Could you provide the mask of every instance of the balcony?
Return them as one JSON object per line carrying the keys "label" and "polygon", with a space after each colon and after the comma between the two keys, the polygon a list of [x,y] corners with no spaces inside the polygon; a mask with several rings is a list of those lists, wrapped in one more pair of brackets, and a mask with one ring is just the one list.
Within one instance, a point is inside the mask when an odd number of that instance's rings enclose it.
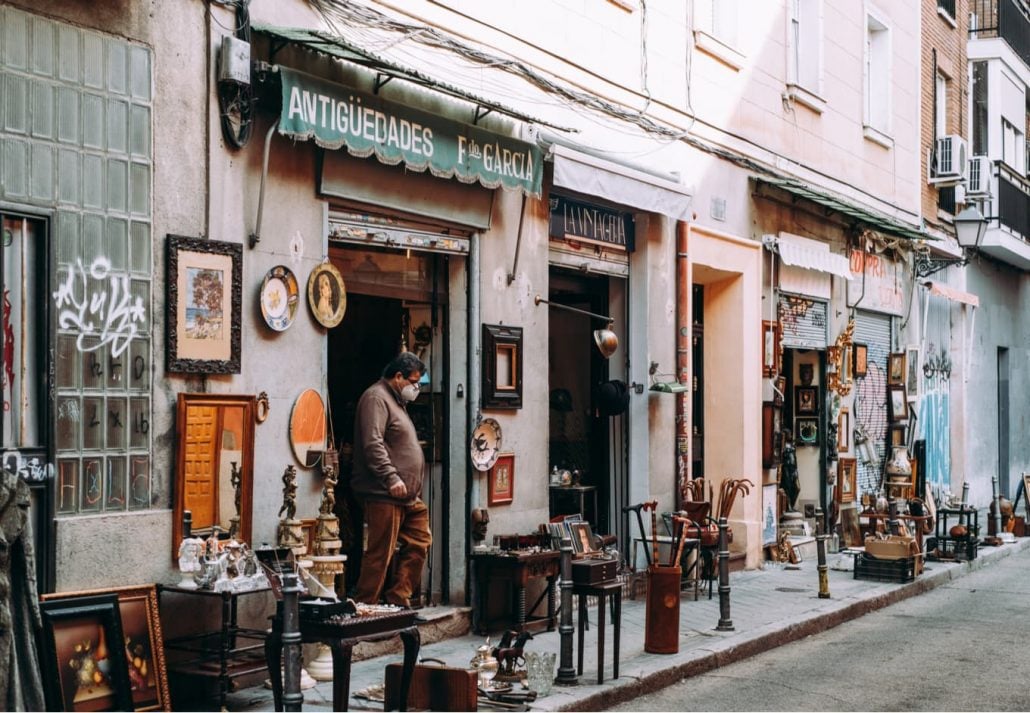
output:
{"label": "balcony", "polygon": [[969,34],[971,40],[979,39],[1002,38],[1028,67],[1030,67],[1030,19],[1017,0],[969,0],[970,17]]}
{"label": "balcony", "polygon": [[996,162],[997,198],[993,203],[997,213],[991,215],[987,231],[980,245],[981,251],[1001,261],[1030,272],[1030,182],[1002,162]]}

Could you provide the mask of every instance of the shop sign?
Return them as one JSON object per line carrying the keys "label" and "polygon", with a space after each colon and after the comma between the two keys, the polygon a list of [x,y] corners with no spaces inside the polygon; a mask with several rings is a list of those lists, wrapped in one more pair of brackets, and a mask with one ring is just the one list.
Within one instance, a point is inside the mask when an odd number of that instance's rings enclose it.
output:
{"label": "shop sign", "polygon": [[490,189],[501,187],[520,190],[535,197],[541,195],[542,175],[542,152],[535,145],[418,110],[306,74],[280,67],[282,99],[279,133],[300,140],[313,138],[318,145],[332,150],[346,146],[351,155],[366,157],[374,154],[379,161],[388,165],[404,164],[407,168],[421,172],[428,169],[434,176],[446,178],[456,177],[466,183],[476,182]]}
{"label": "shop sign", "polygon": [[633,251],[634,243],[633,220],[631,214],[572,200],[560,195],[551,195],[549,202],[549,235],[554,238],[587,242],[621,250]]}
{"label": "shop sign", "polygon": [[898,262],[888,260],[884,256],[853,249],[850,255],[850,267],[856,278],[847,282],[847,292],[848,306],[859,306],[865,309],[900,316],[904,313],[904,272]]}

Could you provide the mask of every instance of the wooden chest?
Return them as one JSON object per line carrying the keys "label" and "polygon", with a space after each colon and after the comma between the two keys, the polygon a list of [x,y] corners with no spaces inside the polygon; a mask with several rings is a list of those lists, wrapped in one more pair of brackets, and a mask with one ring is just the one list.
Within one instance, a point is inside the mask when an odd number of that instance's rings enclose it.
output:
{"label": "wooden chest", "polygon": [[618,576],[618,560],[583,559],[572,561],[572,580],[574,584],[595,584],[613,581]]}

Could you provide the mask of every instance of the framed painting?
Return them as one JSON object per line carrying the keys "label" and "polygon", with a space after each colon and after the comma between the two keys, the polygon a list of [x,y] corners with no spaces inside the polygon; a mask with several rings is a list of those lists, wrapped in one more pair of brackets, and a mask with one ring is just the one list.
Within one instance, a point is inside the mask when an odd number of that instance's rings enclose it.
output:
{"label": "framed painting", "polygon": [[777,321],[764,320],[762,324],[762,347],[763,351],[762,374],[764,378],[773,378],[777,376],[780,370],[780,347],[781,335],[780,326]]}
{"label": "framed painting", "polygon": [[242,250],[241,244],[169,235],[167,241],[167,371],[201,374],[241,373]]}
{"label": "framed painting", "polygon": [[118,594],[111,593],[88,596],[63,596],[41,602],[42,629],[41,636],[41,668],[48,710],[56,711],[125,711],[134,709],[126,656],[121,644],[124,640]]}
{"label": "framed painting", "polygon": [[905,445],[907,438],[907,427],[903,424],[896,424],[888,427],[888,443],[891,447]]}
{"label": "framed painting", "polygon": [[763,523],[762,538],[763,546],[777,543],[778,521],[778,483],[770,483],[762,486],[762,493]]}
{"label": "framed painting", "polygon": [[309,275],[307,287],[309,307],[315,320],[326,329],[336,327],[341,322],[346,311],[347,299],[345,284],[341,274],[331,262],[324,262],[313,269]]}
{"label": "framed painting", "polygon": [[[156,585],[147,585],[102,589],[60,594],[48,594],[41,597],[42,601],[64,601],[110,595],[117,596],[121,626],[125,644],[125,653],[129,688],[132,697],[133,711],[172,711],[169,690],[163,637],[159,613]],[[93,710],[88,706],[83,709]]]}
{"label": "framed painting", "polygon": [[514,453],[499,454],[497,460],[489,471],[488,482],[488,505],[492,506],[512,503],[514,491]]}
{"label": "framed painting", "polygon": [[868,345],[854,342],[852,351],[853,353],[853,376],[856,378],[865,377],[868,369]]}
{"label": "framed painting", "polygon": [[838,416],[837,443],[837,448],[838,452],[847,452],[851,450],[851,438],[850,415],[848,408],[844,407],[840,409]]}
{"label": "framed painting", "polygon": [[786,388],[786,378],[783,376],[779,376],[774,383],[774,389],[773,404],[777,407],[782,407],[784,404],[784,400]]}
{"label": "framed painting", "polygon": [[781,409],[773,402],[765,401],[762,405],[762,468],[774,468],[780,464],[780,451],[779,444],[781,429]]}
{"label": "framed painting", "polygon": [[521,327],[498,325],[482,324],[482,392],[481,396],[483,408],[504,409],[518,409],[522,407],[523,362],[522,347],[523,331]]}
{"label": "framed painting", "polygon": [[817,387],[800,386],[795,388],[795,408],[798,414],[815,415],[818,409],[818,392]]}
{"label": "framed painting", "polygon": [[566,524],[570,533],[574,551],[578,554],[590,553],[595,551],[592,529],[588,522],[574,522]]}
{"label": "framed painting", "polygon": [[888,385],[903,385],[906,374],[906,356],[905,352],[898,352],[889,354],[888,361]]}
{"label": "framed painting", "polygon": [[796,418],[795,425],[796,442],[798,446],[817,446],[819,443],[819,426],[817,418]]}
{"label": "framed painting", "polygon": [[905,385],[902,383],[888,386],[888,413],[889,421],[893,423],[906,420],[908,416],[908,402],[906,394]]}
{"label": "framed painting", "polygon": [[918,401],[920,396],[921,368],[920,348],[917,344],[906,347],[905,354],[906,375],[905,380],[907,397],[911,401]]}
{"label": "framed painting", "polygon": [[837,488],[838,502],[842,504],[856,502],[857,480],[857,462],[855,458],[838,458],[838,479]]}

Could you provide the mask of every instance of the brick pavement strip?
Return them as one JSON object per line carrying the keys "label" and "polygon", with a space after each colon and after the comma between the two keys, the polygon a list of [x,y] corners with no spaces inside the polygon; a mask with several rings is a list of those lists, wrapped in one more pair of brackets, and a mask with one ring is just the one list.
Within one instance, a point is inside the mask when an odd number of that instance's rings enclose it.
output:
{"label": "brick pavement strip", "polygon": [[[830,569],[830,599],[817,599],[818,585],[815,562],[805,562],[795,571],[776,566],[731,575],[731,616],[736,630],[729,632],[714,631],[719,619],[718,597],[695,600],[685,593],[681,605],[679,654],[659,655],[643,652],[645,608],[644,598],[623,601],[619,679],[611,680],[612,638],[610,629],[606,634],[605,679],[599,686],[596,682],[596,631],[593,627],[586,633],[584,671],[577,686],[554,686],[550,694],[531,705],[532,710],[556,711],[601,710],[690,677],[695,676],[828,629],[873,611],[928,591],[1030,546],[1030,537],[1005,546],[980,548],[980,557],[968,563],[928,563],[924,573],[908,584],[888,584],[853,579],[853,572]],[[452,666],[467,666],[482,638],[468,634],[423,646],[421,656],[439,659]],[[388,655],[352,664],[351,693],[382,681],[385,664],[401,660],[399,655]],[[251,687],[230,696],[229,710],[271,710],[271,692]],[[321,683],[314,689],[305,692],[305,710],[330,710],[331,683]],[[556,631],[539,633],[527,645],[527,650],[559,652],[560,638]],[[352,699],[352,710],[359,710],[362,702]]]}

